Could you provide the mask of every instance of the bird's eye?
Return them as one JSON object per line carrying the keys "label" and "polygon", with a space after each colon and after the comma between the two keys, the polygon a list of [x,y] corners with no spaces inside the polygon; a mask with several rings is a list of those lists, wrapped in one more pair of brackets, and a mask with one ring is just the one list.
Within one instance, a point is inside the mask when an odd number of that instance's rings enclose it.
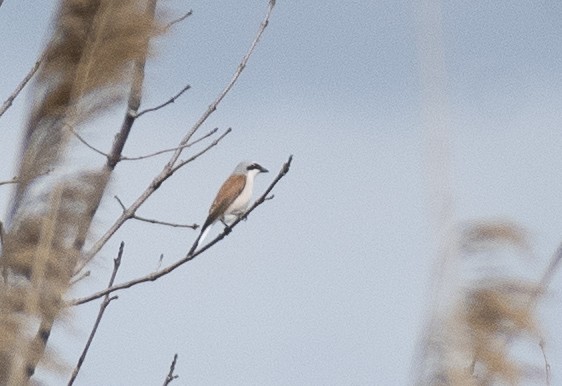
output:
{"label": "bird's eye", "polygon": [[258,169],[257,163],[256,165],[255,163],[250,165],[247,168],[247,170]]}

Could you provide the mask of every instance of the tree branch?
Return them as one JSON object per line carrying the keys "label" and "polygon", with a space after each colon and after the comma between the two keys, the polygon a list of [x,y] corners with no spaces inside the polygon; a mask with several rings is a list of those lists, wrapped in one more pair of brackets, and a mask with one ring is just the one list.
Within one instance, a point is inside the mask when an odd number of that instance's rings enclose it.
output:
{"label": "tree branch", "polygon": [[206,134],[202,137],[192,142],[186,144],[182,146],[168,149],[161,150],[153,153],[141,156],[133,157],[128,157],[124,156],[120,158],[123,161],[129,161],[140,160],[152,157],[166,153],[175,151],[179,149],[184,149],[190,147],[199,142],[211,136],[217,132],[219,128],[215,128]]}
{"label": "tree branch", "polygon": [[11,179],[12,180],[0,181],[0,186],[5,185],[11,184],[15,184],[19,182],[18,176],[17,178],[16,176]]}
{"label": "tree branch", "polygon": [[[80,370],[100,323],[105,311],[105,310],[111,301],[117,299],[117,296],[109,297],[108,293],[100,305],[99,311],[95,322],[91,332],[84,348],[74,369],[70,379],[67,386],[71,386],[74,382]],[[118,270],[120,266],[124,248],[124,242],[121,242],[117,256],[114,260],[114,265],[112,273],[109,281],[108,288],[112,288]]]}
{"label": "tree branch", "polygon": [[[161,221],[153,219],[150,219],[138,216],[134,213],[131,218],[139,221],[168,226],[173,227],[175,227],[196,229],[200,226],[197,224],[180,224]],[[117,195],[113,196],[118,202],[124,213],[127,209],[123,203]]]}
{"label": "tree branch", "polygon": [[174,375],[175,368],[178,356],[177,352],[174,356],[172,363],[171,363],[169,371],[163,384],[163,386],[166,386],[170,384],[171,382],[179,377],[178,375]]}
{"label": "tree branch", "polygon": [[[184,137],[180,143],[180,145],[188,142],[191,137],[216,109],[220,103],[236,83],[246,66],[249,59],[253,54],[258,43],[269,22],[275,4],[275,0],[270,0],[266,14],[260,25],[256,34],[247,52],[242,59],[228,84],[225,87],[189,131]],[[169,163],[173,165],[178,158],[181,152],[175,153]]]}
{"label": "tree branch", "polygon": [[179,169],[189,163],[195,160],[205,153],[213,147],[214,147],[227,135],[232,131],[232,128],[228,128],[225,132],[205,148],[191,157],[185,160],[182,160],[171,169],[171,173],[174,173]]}
{"label": "tree branch", "polygon": [[66,125],[67,129],[70,130],[73,135],[83,144],[90,149],[106,158],[110,158],[109,154],[106,153],[89,144],[86,140],[77,133],[70,125]]}
{"label": "tree branch", "polygon": [[[20,182],[20,180],[18,176],[14,176],[11,180],[4,181],[0,181],[0,186],[5,185],[12,184],[16,184]],[[45,171],[37,175],[39,176],[43,176],[48,174],[53,170],[49,169]]]}
{"label": "tree branch", "polygon": [[[0,117],[6,112],[8,108],[10,108],[13,102],[34,75],[38,69],[41,63],[42,59],[41,57],[34,65],[27,74],[24,78],[18,85],[14,91],[9,95],[0,108]],[[0,3],[1,6],[1,0]]]}
{"label": "tree branch", "polygon": [[[202,137],[190,143],[185,144],[185,145],[168,149],[165,149],[141,156],[130,157],[128,156],[120,156],[119,161],[132,161],[141,160],[149,158],[163,154],[175,151],[179,149],[184,149],[190,147],[199,142],[211,136],[217,132],[219,128],[215,128],[206,134]],[[110,155],[97,148],[90,144],[82,137],[71,127],[67,126],[72,133],[80,142],[93,151],[105,157],[109,159]],[[7,181],[0,181],[0,185],[17,183],[18,181],[17,177],[15,177],[11,180]]]}
{"label": "tree branch", "polygon": [[229,226],[213,240],[198,250],[188,254],[183,258],[168,266],[162,269],[149,274],[102,290],[88,296],[70,301],[69,305],[73,306],[83,304],[107,295],[113,292],[134,286],[149,281],[154,281],[167,274],[198,256],[229,235],[239,222],[246,218],[259,206],[265,202],[268,198],[269,194],[276,185],[289,171],[292,160],[292,154],[286,163],[282,167],[277,176],[262,195],[260,196],[248,210],[244,216],[238,219]]}
{"label": "tree branch", "polygon": [[86,271],[79,276],[73,280],[72,279],[71,286],[73,286],[74,285],[85,278],[90,276],[91,275],[91,271],[87,270],[89,271]]}
{"label": "tree branch", "polygon": [[186,85],[183,89],[171,98],[165,102],[161,104],[151,108],[146,109],[141,111],[136,114],[136,118],[138,118],[143,115],[149,112],[153,112],[158,110],[172,103],[174,103],[177,98],[178,98],[191,87],[190,85]]}
{"label": "tree branch", "polygon": [[545,372],[546,386],[550,386],[551,384],[551,368],[550,364],[546,355],[545,346],[545,342],[543,338],[539,343],[540,348],[542,353],[545,365]]}
{"label": "tree branch", "polygon": [[561,243],[551,258],[549,265],[545,271],[539,283],[539,288],[542,293],[544,293],[550,284],[554,275],[559,267],[560,263],[562,259],[562,245]]}
{"label": "tree branch", "polygon": [[4,222],[0,221],[0,248],[4,248],[5,231],[4,228],[3,223]]}
{"label": "tree branch", "polygon": [[179,18],[172,21],[165,27],[165,30],[168,30],[173,26],[178,23],[179,23],[189,17],[193,14],[193,11],[191,10]]}

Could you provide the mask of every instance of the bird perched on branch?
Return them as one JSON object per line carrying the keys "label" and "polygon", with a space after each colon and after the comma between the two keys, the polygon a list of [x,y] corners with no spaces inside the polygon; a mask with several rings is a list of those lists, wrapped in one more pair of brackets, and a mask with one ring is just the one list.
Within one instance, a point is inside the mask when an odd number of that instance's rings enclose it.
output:
{"label": "bird perched on branch", "polygon": [[201,229],[200,233],[188,254],[192,254],[203,241],[214,223],[219,220],[226,226],[245,214],[252,195],[254,179],[258,173],[267,173],[269,171],[257,163],[244,161],[239,163],[233,172],[222,185],[217,194],[209,210],[209,214]]}

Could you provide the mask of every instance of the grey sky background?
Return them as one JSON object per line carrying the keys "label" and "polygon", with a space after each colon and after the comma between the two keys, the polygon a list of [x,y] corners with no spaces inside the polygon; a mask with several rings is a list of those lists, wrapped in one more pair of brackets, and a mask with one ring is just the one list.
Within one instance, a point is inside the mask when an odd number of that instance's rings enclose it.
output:
{"label": "grey sky background", "polygon": [[[307,1],[279,0],[268,28],[240,81],[201,130],[234,128],[220,145],[165,184],[139,211],[140,215],[173,222],[202,223],[218,187],[241,159],[257,160],[272,172],[257,178],[256,194],[267,186],[289,154],[294,154],[293,169],[274,191],[275,199],[265,204],[218,246],[162,279],[122,292],[108,309],[77,381],[78,385],[161,385],[174,353],[179,353],[176,385],[267,385],[409,385],[414,350],[426,315],[430,274],[437,251],[426,160],[432,151],[423,123],[416,1]],[[526,277],[538,278],[562,239],[561,123],[562,119],[562,5],[553,1],[520,2],[500,1],[452,1],[442,4],[443,51],[446,74],[445,93],[449,122],[454,221],[496,218],[512,220],[529,230],[536,257],[523,263]],[[194,15],[154,44],[154,59],[148,64],[144,107],[160,104],[188,83],[193,88],[167,109],[138,120],[124,154],[139,155],[174,146],[227,82],[253,38],[268,1],[162,1],[168,19],[193,8]],[[93,275],[76,288],[77,297],[105,287],[120,240],[127,244],[117,283],[155,270],[161,253],[166,265],[185,255],[197,233],[129,221],[92,264]],[[45,40],[54,7],[53,2],[5,1],[0,8],[1,53],[0,100],[4,100],[33,65]],[[121,164],[96,221],[100,235],[120,212],[113,194],[130,204],[144,189],[168,158]],[[25,93],[0,120],[0,181],[13,177],[20,135],[31,98]],[[72,318],[53,332],[57,352],[73,367],[97,313],[97,303],[77,308]],[[562,340],[559,333],[561,278],[557,275],[541,311],[554,384],[562,384]],[[83,133],[91,143],[107,150],[124,112],[120,111],[86,128]],[[77,145],[74,159],[100,166],[104,159]],[[0,186],[0,212],[4,218],[11,190]],[[542,358],[538,346],[530,346],[526,354],[540,366]],[[63,383],[42,373],[48,384]]]}

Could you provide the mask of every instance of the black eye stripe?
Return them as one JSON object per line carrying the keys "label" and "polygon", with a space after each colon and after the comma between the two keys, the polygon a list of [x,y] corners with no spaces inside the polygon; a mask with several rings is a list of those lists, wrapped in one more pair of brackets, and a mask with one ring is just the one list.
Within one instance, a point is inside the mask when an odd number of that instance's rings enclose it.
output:
{"label": "black eye stripe", "polygon": [[250,164],[252,165],[247,166],[247,170],[258,169],[260,168],[259,165],[255,164]]}

